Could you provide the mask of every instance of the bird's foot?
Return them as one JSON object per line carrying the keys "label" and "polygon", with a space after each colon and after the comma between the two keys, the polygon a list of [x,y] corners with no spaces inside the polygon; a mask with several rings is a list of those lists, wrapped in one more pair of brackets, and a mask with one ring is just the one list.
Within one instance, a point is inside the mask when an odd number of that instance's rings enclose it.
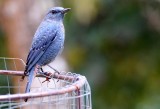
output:
{"label": "bird's foot", "polygon": [[45,77],[46,75],[46,80],[45,79],[42,83],[46,82],[47,81],[50,82],[51,77],[52,73],[48,72],[44,72]]}

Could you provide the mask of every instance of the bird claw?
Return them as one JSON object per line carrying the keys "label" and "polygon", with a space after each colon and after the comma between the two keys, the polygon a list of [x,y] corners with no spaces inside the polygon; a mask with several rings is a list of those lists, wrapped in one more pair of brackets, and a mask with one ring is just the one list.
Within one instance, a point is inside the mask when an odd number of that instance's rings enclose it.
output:
{"label": "bird claw", "polygon": [[47,82],[45,81],[50,82],[49,78],[50,79],[51,78],[46,77],[46,81],[45,79],[42,83]]}
{"label": "bird claw", "polygon": [[[45,80],[41,83],[47,82],[45,81],[51,82],[49,80],[52,78],[50,76],[53,74],[49,72],[43,72],[43,71],[42,67],[41,70],[42,72],[39,72],[39,74],[42,74],[46,76],[46,80]],[[53,70],[54,70],[55,73],[60,74],[60,72],[51,66],[50,65],[46,65],[49,67]],[[57,82],[59,81],[58,79]]]}
{"label": "bird claw", "polygon": [[46,76],[46,81],[45,79],[42,83],[46,82],[47,80],[49,83],[51,78],[49,77],[53,74],[49,72],[44,72],[44,73]]}

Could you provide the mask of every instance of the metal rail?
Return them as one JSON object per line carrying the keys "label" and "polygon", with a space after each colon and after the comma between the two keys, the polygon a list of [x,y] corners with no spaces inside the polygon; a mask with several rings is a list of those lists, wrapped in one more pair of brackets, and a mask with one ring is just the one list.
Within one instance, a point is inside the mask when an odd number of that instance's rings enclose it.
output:
{"label": "metal rail", "polygon": [[[57,90],[54,90],[46,92],[40,92],[32,93],[34,92],[19,94],[14,94],[4,95],[0,95],[0,101],[7,101],[20,100],[28,98],[36,98],[50,96],[63,94],[78,90],[82,87],[83,87],[86,82],[86,80],[85,76],[80,75],[72,76],[74,75],[59,74],[55,73],[52,75],[48,77],[57,79],[61,80],[70,81],[74,82],[72,83],[71,84],[61,88]],[[23,76],[23,71],[19,71],[5,70],[0,70],[0,75],[4,75],[19,76]],[[36,77],[46,77],[45,75],[37,74]]]}

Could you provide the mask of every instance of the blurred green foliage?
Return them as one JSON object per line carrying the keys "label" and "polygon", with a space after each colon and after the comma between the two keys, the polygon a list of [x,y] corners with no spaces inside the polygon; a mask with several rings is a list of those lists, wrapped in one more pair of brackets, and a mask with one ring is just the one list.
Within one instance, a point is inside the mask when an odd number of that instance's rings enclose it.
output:
{"label": "blurred green foliage", "polygon": [[[65,53],[68,61],[71,67],[74,72],[80,73],[86,76],[91,86],[92,92],[92,100],[94,109],[159,109],[160,107],[159,101],[160,93],[160,89],[159,85],[160,81],[160,29],[160,12],[159,8],[160,6],[160,2],[155,0],[151,1],[139,0],[97,0],[76,1],[68,0],[64,2],[64,6],[73,8],[68,18],[65,23],[66,31],[66,40]],[[91,12],[95,12],[88,22],[83,21],[89,18],[83,15],[84,9],[91,9],[87,6],[93,6],[96,11],[89,11]],[[77,10],[82,10],[81,15],[77,15]],[[85,1],[87,4],[87,1],[91,4],[82,5]],[[78,8],[74,6],[80,5]],[[159,19],[159,20],[154,21],[154,19]]]}
{"label": "blurred green foliage", "polygon": [[[7,52],[6,41],[5,35],[2,29],[0,27],[0,57],[6,57],[7,56]],[[2,86],[0,90],[0,95],[6,94],[10,93],[9,92],[6,87],[2,87],[4,86],[7,86],[8,85],[7,82],[7,78],[10,79],[8,77],[1,75],[0,76],[0,86]],[[0,59],[0,69],[3,69],[1,70],[5,69],[5,66],[3,60]]]}
{"label": "blurred green foliage", "polygon": [[1,28],[0,26],[0,57],[2,57],[6,56],[7,52],[6,41],[5,35],[2,29]]}

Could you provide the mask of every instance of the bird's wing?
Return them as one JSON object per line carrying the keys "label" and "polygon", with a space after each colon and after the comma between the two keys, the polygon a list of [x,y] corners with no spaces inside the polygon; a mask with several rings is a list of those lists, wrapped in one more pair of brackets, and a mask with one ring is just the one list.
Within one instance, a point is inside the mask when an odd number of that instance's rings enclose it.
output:
{"label": "bird's wing", "polygon": [[57,31],[52,27],[49,27],[49,25],[45,25],[49,28],[44,27],[46,28],[39,28],[37,31],[33,40],[32,46],[28,55],[26,64],[25,73],[26,76],[27,72],[31,70],[31,69],[37,62],[42,56],[48,48],[50,45],[54,40],[57,35]]}

